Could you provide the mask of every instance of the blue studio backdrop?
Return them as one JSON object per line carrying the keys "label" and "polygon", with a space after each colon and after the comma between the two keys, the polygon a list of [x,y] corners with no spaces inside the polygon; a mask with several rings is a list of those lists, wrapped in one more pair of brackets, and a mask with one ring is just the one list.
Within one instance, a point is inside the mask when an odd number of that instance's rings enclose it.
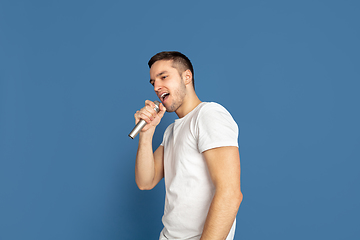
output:
{"label": "blue studio backdrop", "polygon": [[[218,102],[227,108],[238,124],[242,173],[241,178],[244,197],[237,218],[236,240],[278,239],[360,239],[359,218],[360,116],[359,112],[360,68],[360,5],[359,1],[308,0],[298,1],[273,0],[209,1],[44,1],[0,0],[0,240],[130,240],[157,239],[162,227],[161,221],[165,195],[163,181],[151,191],[140,191],[135,184],[134,169],[137,141],[127,137],[134,124],[134,112],[143,106],[146,99],[157,100],[149,80],[147,62],[153,54],[166,50],[180,50],[192,60],[195,70],[195,85],[200,100]],[[160,144],[164,130],[177,116],[173,113],[166,113],[154,137],[154,149]]]}

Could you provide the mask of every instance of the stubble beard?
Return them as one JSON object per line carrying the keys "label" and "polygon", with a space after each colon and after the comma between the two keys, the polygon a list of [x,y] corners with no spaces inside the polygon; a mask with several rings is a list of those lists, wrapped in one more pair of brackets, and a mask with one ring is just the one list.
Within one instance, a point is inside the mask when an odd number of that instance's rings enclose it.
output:
{"label": "stubble beard", "polygon": [[172,102],[170,106],[168,107],[166,107],[166,111],[169,112],[175,112],[178,108],[182,106],[184,99],[186,95],[186,87],[184,83],[182,81],[179,88],[175,90],[174,94],[172,94],[173,96]]}

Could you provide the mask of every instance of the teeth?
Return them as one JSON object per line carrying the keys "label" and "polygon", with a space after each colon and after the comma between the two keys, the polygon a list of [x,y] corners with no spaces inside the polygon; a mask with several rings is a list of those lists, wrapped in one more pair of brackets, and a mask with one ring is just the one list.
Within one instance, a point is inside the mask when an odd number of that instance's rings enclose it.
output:
{"label": "teeth", "polygon": [[163,93],[161,96],[161,98],[163,98],[169,93]]}

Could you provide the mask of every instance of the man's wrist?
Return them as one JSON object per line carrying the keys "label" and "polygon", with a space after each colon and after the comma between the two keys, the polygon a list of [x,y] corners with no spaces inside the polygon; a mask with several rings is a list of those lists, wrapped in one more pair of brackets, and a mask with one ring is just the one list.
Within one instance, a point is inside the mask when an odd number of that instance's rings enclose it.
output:
{"label": "man's wrist", "polygon": [[149,129],[145,131],[141,131],[139,134],[139,141],[150,140],[152,140],[155,130],[156,127],[153,127],[149,128]]}

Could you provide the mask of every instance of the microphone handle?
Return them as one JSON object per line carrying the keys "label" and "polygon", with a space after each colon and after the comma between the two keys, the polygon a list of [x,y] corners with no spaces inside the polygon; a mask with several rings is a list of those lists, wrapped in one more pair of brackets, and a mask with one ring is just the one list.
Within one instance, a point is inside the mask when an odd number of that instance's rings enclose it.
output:
{"label": "microphone handle", "polygon": [[129,136],[130,138],[134,139],[141,130],[146,124],[146,121],[142,119],[136,124],[136,125],[130,133]]}

